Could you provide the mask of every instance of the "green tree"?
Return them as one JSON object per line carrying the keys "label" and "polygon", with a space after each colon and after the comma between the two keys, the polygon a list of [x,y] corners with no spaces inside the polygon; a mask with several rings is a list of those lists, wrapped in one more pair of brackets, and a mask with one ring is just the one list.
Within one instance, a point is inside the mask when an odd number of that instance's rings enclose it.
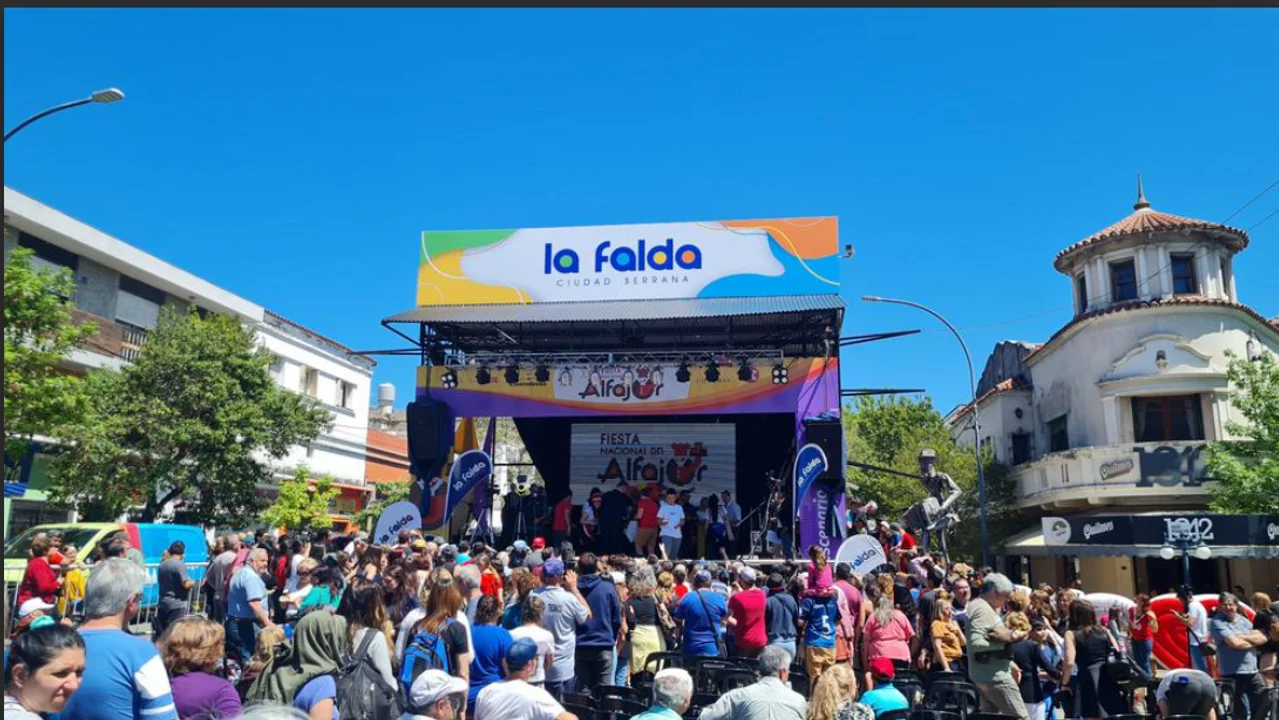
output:
{"label": "green tree", "polygon": [[[923,448],[931,448],[937,452],[937,469],[950,475],[964,493],[953,509],[960,520],[949,540],[951,556],[980,559],[980,532],[975,458],[972,449],[954,442],[942,416],[933,406],[930,398],[897,397],[863,397],[845,407],[842,416],[850,460],[886,468],[913,475],[919,474],[918,455]],[[849,494],[865,501],[874,500],[879,507],[879,518],[893,521],[900,520],[911,505],[925,497],[924,485],[904,477],[849,467]],[[1029,524],[1017,514],[1011,499],[1016,496],[1011,472],[987,453],[983,459],[987,485],[988,524],[992,553],[999,550],[999,541]]]}
{"label": "green tree", "polygon": [[1243,440],[1212,443],[1208,447],[1208,475],[1217,481],[1209,485],[1213,511],[1232,514],[1279,514],[1279,364],[1273,354],[1265,353],[1253,363],[1227,350],[1229,361],[1227,376],[1235,389],[1230,400],[1247,422],[1228,421],[1225,428],[1229,434]]}
{"label": "green tree", "polygon": [[412,485],[407,476],[404,482],[381,482],[376,485],[377,498],[354,516],[354,523],[360,527],[369,528],[371,523],[375,523],[385,509],[393,503],[409,500],[409,496]]}
{"label": "green tree", "polygon": [[25,456],[34,436],[59,437],[81,418],[87,403],[83,379],[58,367],[75,347],[96,332],[94,324],[73,324],[71,296],[75,293],[75,283],[69,269],[37,269],[33,264],[31,250],[15,247],[4,266],[4,410],[5,458],[16,462]]}
{"label": "green tree", "polygon": [[326,475],[312,479],[308,468],[301,466],[296,469],[293,477],[282,481],[279,486],[278,496],[260,515],[262,522],[272,528],[284,528],[292,530],[307,529],[324,529],[331,526],[330,505],[340,495],[340,490],[334,487],[332,478]]}
{"label": "green tree", "polygon": [[90,517],[111,518],[125,513],[152,522],[171,501],[174,505],[173,521],[207,525],[240,525],[257,518],[261,503],[256,486],[273,482],[271,461],[283,458],[292,447],[311,443],[331,420],[329,412],[313,400],[278,387],[268,372],[273,356],[257,343],[254,331],[235,317],[166,311],[147,339],[136,362],[118,372],[95,372],[88,377],[89,401],[85,419],[72,435],[51,476],[51,495],[55,501],[79,509]]}

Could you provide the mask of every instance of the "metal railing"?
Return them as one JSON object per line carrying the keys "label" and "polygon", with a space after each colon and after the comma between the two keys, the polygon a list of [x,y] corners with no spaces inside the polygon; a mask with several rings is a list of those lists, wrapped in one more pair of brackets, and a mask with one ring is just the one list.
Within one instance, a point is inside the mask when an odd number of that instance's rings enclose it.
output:
{"label": "metal railing", "polygon": [[[135,634],[149,633],[159,608],[158,564],[147,564],[145,568],[146,578],[142,594],[142,599],[138,613],[131,621],[128,629]],[[200,591],[207,563],[185,563],[189,577],[196,585],[190,590],[187,602],[188,614],[205,614],[204,597]],[[70,596],[68,585],[64,584],[55,601],[58,614],[78,623],[83,620],[83,598]],[[19,584],[6,582],[4,595],[6,612],[11,626],[16,621]],[[92,573],[89,568],[81,572]]]}

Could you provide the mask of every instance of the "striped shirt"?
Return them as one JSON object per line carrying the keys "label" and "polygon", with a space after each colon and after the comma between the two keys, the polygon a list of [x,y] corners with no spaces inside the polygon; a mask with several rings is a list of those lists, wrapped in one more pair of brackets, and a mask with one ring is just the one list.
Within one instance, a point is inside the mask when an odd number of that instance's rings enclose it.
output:
{"label": "striped shirt", "polygon": [[146,639],[130,635],[120,630],[80,630],[86,645],[87,663],[82,683],[69,700],[58,720],[119,720],[124,717],[139,720],[177,720],[169,679],[161,659],[154,645]]}

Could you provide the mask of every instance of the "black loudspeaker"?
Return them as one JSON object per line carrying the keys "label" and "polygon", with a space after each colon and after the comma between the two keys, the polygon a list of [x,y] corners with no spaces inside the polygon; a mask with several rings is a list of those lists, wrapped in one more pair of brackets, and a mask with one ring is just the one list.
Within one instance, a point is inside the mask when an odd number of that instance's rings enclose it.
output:
{"label": "black loudspeaker", "polygon": [[808,443],[820,446],[827,458],[827,470],[817,479],[828,480],[838,480],[843,478],[844,471],[843,430],[841,422],[837,420],[814,419],[804,421]]}
{"label": "black loudspeaker", "polygon": [[447,458],[452,446],[453,429],[448,406],[444,403],[426,400],[409,402],[406,409],[406,424],[410,463],[416,475],[429,481],[439,470]]}

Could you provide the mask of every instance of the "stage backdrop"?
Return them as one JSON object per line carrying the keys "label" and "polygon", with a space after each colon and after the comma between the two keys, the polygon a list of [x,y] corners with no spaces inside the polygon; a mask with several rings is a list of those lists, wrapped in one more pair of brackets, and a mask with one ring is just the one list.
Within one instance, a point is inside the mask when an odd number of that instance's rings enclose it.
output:
{"label": "stage backdrop", "polygon": [[654,485],[691,490],[695,498],[727,490],[736,495],[736,425],[700,423],[633,424],[574,424],[571,437],[570,486],[577,502],[583,502],[593,487],[607,492],[623,479],[642,490]]}
{"label": "stage backdrop", "polygon": [[467,231],[425,231],[421,236],[417,305],[518,304],[547,302],[832,294],[839,292],[837,219],[833,217]]}

